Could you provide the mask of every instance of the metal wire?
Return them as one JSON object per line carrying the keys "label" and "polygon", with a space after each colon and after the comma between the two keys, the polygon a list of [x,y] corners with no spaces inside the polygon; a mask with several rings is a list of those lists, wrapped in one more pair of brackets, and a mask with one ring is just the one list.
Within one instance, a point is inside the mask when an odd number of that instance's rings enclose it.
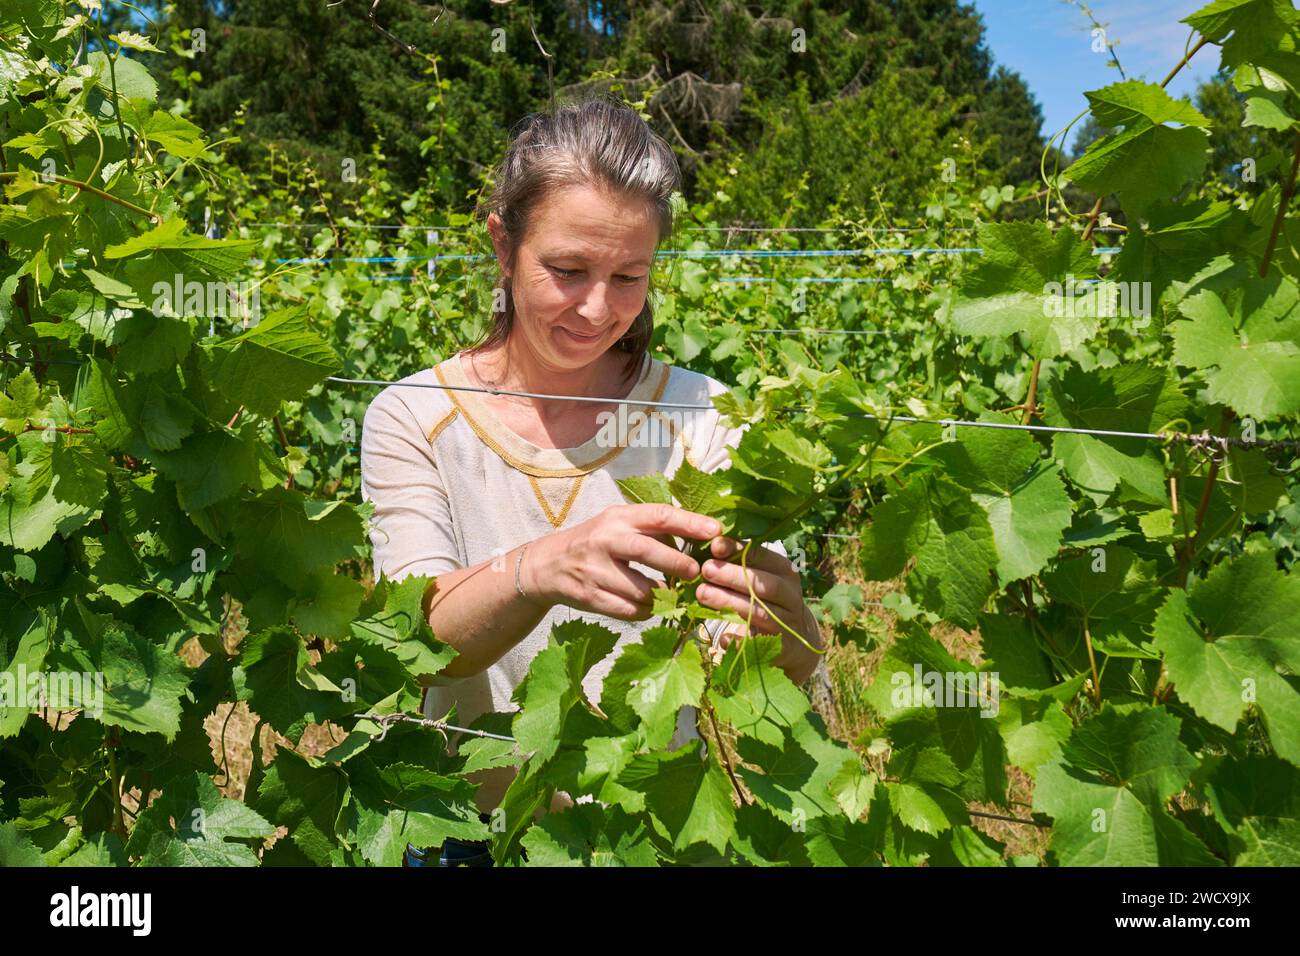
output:
{"label": "metal wire", "polygon": [[[1226,451],[1228,447],[1265,448],[1300,448],[1300,441],[1290,440],[1261,441],[1229,436],[1216,436],[1205,432],[1197,434],[1174,432],[1145,432],[962,420],[958,419],[932,419],[901,415],[880,415],[864,412],[849,412],[844,417],[857,417],[887,422],[1012,430],[1058,434],[1075,434],[1113,438],[1124,438],[1159,441],[1183,441],[1205,450],[1212,448]],[[431,383],[358,379],[330,376],[325,380],[346,384],[426,388],[475,392],[529,398],[611,404],[636,405],[706,411],[716,411],[716,406],[699,404],[526,392],[475,386],[462,386]],[[777,410],[794,412],[811,411],[808,406],[780,406]]]}

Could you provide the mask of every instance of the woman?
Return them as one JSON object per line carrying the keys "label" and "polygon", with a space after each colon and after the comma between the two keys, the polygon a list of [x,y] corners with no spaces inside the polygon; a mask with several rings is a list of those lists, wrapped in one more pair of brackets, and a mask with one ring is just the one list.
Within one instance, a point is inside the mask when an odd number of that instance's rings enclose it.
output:
{"label": "woman", "polygon": [[[594,703],[620,650],[651,624],[652,589],[668,575],[690,579],[701,572],[700,563],[673,547],[672,537],[713,542],[696,597],[708,607],[735,609],[759,632],[784,636],[778,663],[797,684],[810,677],[819,656],[750,601],[736,541],[720,536],[717,520],[667,505],[627,504],[614,479],[652,473],[672,475],[685,459],[707,472],[724,466],[743,429],[723,427],[718,413],[626,404],[623,433],[609,426],[619,404],[544,399],[396,385],[379,394],[366,412],[361,449],[363,499],[375,502],[370,531],[377,576],[437,575],[425,601],[430,627],[459,654],[426,691],[425,715],[443,718],[454,703],[462,726],[486,711],[512,711],[511,695],[555,625],[579,617],[605,624],[620,635],[614,651],[589,673],[583,688]],[[706,376],[654,361],[647,352],[653,328],[648,279],[656,248],[673,230],[672,196],[681,182],[675,156],[634,110],[612,101],[598,99],[525,118],[495,175],[495,190],[476,210],[491,235],[501,273],[492,328],[480,344],[402,382],[708,406],[724,385]],[[757,547],[746,561],[755,592],[782,621],[815,647],[821,645],[817,623],[803,601],[799,575],[781,550]],[[478,806],[485,814],[498,805],[516,770],[498,768],[476,773]],[[692,708],[683,708],[671,748],[697,736]],[[714,624],[712,639],[723,647],[746,630]],[[559,793],[552,810],[571,804]]]}

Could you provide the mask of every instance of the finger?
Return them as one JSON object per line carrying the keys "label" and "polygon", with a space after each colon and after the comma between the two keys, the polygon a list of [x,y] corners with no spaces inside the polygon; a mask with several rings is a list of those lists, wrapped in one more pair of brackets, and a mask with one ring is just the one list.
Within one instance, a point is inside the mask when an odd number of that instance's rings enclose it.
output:
{"label": "finger", "polygon": [[652,590],[663,582],[654,582],[636,570],[621,562],[612,562],[606,572],[594,577],[593,583],[597,590],[597,598],[591,603],[601,605],[592,609],[600,613],[631,620],[645,620],[652,616],[653,600]]}
{"label": "finger", "polygon": [[634,561],[660,572],[667,576],[689,579],[696,577],[700,572],[699,564],[691,556],[664,543],[654,536],[633,531],[627,531],[619,535],[610,547],[610,554],[621,561]]}
{"label": "finger", "polygon": [[[781,573],[795,573],[793,566],[788,557],[773,549],[761,544],[752,544],[744,558],[744,564],[749,567]],[[713,557],[722,560],[731,560],[740,565],[741,561],[740,555],[746,543],[722,536],[713,540],[711,553]]]}
{"label": "finger", "polygon": [[789,576],[753,567],[743,568],[737,563],[710,559],[702,563],[701,570],[704,582],[743,594],[748,598],[751,587],[755,595],[765,603],[772,604],[792,605],[794,596],[801,594],[797,580]]}
{"label": "finger", "polygon": [[748,595],[712,585],[702,583],[696,591],[696,597],[699,602],[709,607],[734,610],[749,622],[751,630],[771,634],[780,632],[780,627],[764,609],[755,603],[751,605]]}
{"label": "finger", "polygon": [[629,518],[636,529],[650,535],[665,533],[697,540],[707,540],[721,533],[721,523],[716,519],[663,503],[627,505]]}

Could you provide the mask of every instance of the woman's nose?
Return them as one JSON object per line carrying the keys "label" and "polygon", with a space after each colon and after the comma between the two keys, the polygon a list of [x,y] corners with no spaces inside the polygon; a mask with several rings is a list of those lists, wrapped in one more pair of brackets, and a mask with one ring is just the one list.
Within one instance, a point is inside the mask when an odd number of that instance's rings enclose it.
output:
{"label": "woman's nose", "polygon": [[577,311],[583,318],[595,325],[604,324],[612,312],[610,305],[610,283],[606,281],[595,281],[586,287]]}

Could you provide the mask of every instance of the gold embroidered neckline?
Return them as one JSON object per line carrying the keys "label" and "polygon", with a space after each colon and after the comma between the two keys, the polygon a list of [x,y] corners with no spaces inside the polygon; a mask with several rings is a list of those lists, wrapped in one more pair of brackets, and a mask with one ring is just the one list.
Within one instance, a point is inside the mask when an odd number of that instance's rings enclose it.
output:
{"label": "gold embroidered neckline", "polygon": [[[449,389],[445,392],[455,408],[483,442],[512,467],[534,478],[577,477],[588,474],[612,461],[626,446],[602,449],[596,443],[599,433],[579,446],[563,449],[545,449],[534,445],[512,431],[472,392],[459,392]],[[642,376],[624,400],[659,401],[664,394],[672,368],[647,356]],[[459,353],[432,369],[441,384],[468,385],[469,381],[461,365]],[[660,365],[660,374],[651,392],[652,372],[655,365]],[[561,521],[576,494],[577,488],[563,510]],[[592,459],[584,461],[593,451],[601,452]],[[648,415],[633,428],[638,428],[648,419]]]}

